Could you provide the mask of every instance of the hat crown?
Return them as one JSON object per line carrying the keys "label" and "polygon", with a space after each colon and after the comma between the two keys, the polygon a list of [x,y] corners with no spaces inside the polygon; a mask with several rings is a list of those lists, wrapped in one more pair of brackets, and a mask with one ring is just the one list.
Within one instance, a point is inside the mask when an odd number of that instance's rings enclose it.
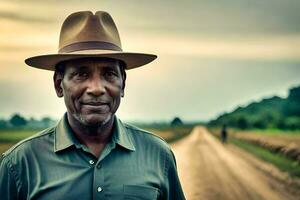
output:
{"label": "hat crown", "polygon": [[122,51],[121,47],[121,43],[118,31],[116,26],[111,16],[106,12],[102,11],[98,11],[94,14],[90,11],[83,11],[79,12],[73,13],[67,17],[62,26],[60,34],[59,45],[59,53],[68,53],[76,51],[93,49],[110,50]]}

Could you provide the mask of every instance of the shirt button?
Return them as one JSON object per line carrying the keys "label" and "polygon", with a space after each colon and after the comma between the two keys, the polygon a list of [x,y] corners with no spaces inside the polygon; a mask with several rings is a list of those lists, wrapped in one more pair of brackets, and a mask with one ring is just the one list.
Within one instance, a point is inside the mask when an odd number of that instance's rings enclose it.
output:
{"label": "shirt button", "polygon": [[101,165],[97,165],[97,168],[100,169],[101,167]]}
{"label": "shirt button", "polygon": [[99,186],[97,189],[98,192],[101,192],[102,190],[101,186],[100,188]]}
{"label": "shirt button", "polygon": [[93,162],[95,161],[91,160],[88,162],[92,165],[95,163]]}

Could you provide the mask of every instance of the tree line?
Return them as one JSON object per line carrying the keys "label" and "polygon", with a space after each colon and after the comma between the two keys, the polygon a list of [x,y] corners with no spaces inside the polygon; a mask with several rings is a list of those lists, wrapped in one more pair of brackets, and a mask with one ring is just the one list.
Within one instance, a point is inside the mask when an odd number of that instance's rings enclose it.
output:
{"label": "tree line", "polygon": [[242,129],[273,129],[296,130],[300,130],[300,86],[293,88],[289,89],[289,93],[287,98],[283,98],[276,96],[270,98],[264,99],[258,102],[253,102],[248,105],[244,107],[240,107],[236,108],[233,112],[223,114],[208,123],[209,126],[221,126],[225,124],[231,127]]}
{"label": "tree line", "polygon": [[32,118],[26,119],[25,117],[18,113],[14,114],[7,120],[3,119],[0,119],[0,129],[21,129],[19,128],[26,129],[37,129],[46,128],[55,124],[56,122],[57,121],[49,117],[44,117],[39,120],[34,118]]}

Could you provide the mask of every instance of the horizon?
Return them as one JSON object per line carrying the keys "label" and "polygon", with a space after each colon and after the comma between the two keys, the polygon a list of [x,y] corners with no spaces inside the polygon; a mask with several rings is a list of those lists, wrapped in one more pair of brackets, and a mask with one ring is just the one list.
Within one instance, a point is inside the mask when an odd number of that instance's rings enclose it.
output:
{"label": "horizon", "polygon": [[[129,121],[125,120],[126,122],[136,124],[152,124],[159,123],[161,124],[168,123],[174,119],[175,117],[179,117],[183,122],[188,124],[197,123],[207,123],[213,120],[226,113],[230,113],[241,107],[244,108],[254,103],[259,103],[263,101],[263,100],[270,99],[276,97],[278,97],[282,99],[286,99],[288,97],[289,93],[290,90],[297,87],[300,87],[300,83],[299,85],[291,86],[293,87],[288,88],[286,94],[279,96],[281,95],[274,95],[266,96],[256,100],[251,100],[248,102],[242,105],[238,105],[231,110],[219,113],[213,118],[209,119],[205,121],[197,120],[186,120],[180,116],[177,115],[177,116],[170,117],[170,119],[156,119],[148,121],[131,120]],[[27,119],[28,120],[32,118],[36,120],[40,120],[43,118],[48,117],[56,121],[60,120],[59,118],[55,118],[51,116],[47,115],[36,117],[31,116],[29,115],[25,115],[21,113],[16,112],[12,112],[9,116],[5,118],[1,116],[0,115],[0,120],[9,120],[13,115],[18,114]]]}

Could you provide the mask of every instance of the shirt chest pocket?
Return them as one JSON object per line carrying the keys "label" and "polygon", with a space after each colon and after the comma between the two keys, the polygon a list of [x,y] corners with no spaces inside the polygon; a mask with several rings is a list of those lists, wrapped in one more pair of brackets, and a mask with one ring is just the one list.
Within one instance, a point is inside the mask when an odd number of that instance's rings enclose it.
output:
{"label": "shirt chest pocket", "polygon": [[157,200],[159,190],[156,188],[148,186],[129,185],[128,185],[124,185],[123,190],[124,188],[124,200]]}

